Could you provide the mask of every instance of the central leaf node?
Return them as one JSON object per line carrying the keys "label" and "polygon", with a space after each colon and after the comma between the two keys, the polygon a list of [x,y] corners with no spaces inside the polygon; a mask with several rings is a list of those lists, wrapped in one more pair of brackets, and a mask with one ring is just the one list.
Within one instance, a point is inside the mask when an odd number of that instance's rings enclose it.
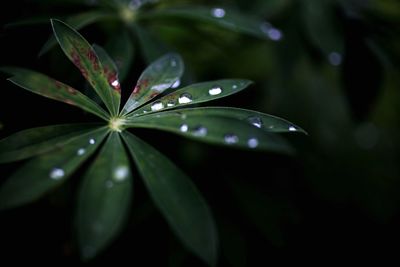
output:
{"label": "central leaf node", "polygon": [[118,117],[113,117],[115,118],[111,118],[109,122],[109,128],[114,131],[121,132],[123,130],[123,126],[125,122],[126,121],[122,118]]}

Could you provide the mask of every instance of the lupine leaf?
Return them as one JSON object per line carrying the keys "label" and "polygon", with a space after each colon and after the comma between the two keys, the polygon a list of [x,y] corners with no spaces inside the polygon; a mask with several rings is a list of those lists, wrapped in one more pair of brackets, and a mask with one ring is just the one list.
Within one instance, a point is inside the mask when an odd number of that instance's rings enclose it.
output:
{"label": "lupine leaf", "polygon": [[53,30],[58,41],[65,54],[76,66],[80,70],[82,74],[92,86],[105,104],[107,108],[113,116],[117,115],[119,109],[120,95],[119,87],[114,87],[113,84],[114,80],[108,80],[104,73],[103,67],[95,51],[83,37],[75,30],[66,24],[58,20],[52,20]]}
{"label": "lupine leaf", "polygon": [[143,114],[147,114],[162,110],[166,110],[187,105],[202,103],[234,94],[241,91],[253,82],[248,80],[238,79],[232,79],[230,80],[220,80],[195,84],[182,88],[140,108],[131,113],[129,117]]}
{"label": "lupine leaf", "polygon": [[105,120],[107,120],[109,116],[102,108],[89,98],[77,90],[69,86],[38,72],[32,71],[27,69],[10,67],[4,67],[2,70],[13,75],[15,75],[8,79],[15,84],[34,93],[78,107],[95,115]]}
{"label": "lupine leaf", "polygon": [[116,90],[121,91],[121,89],[118,70],[113,60],[103,48],[96,44],[92,46],[98,56],[101,63],[103,67],[104,73],[108,81],[111,81],[111,84]]}
{"label": "lupine leaf", "polygon": [[[72,27],[77,30],[81,29],[87,26],[103,19],[105,19],[113,17],[113,15],[109,13],[102,11],[97,10],[93,11],[90,11],[74,15],[67,18],[65,19],[66,23]],[[46,53],[57,44],[57,40],[53,34],[46,42],[41,49],[39,53],[39,57]],[[48,21],[48,17],[47,20],[45,21]]]}
{"label": "lupine leaf", "polygon": [[263,28],[263,22],[259,19],[249,15],[245,15],[237,11],[218,7],[209,8],[198,6],[192,6],[190,7],[183,7],[162,9],[143,15],[143,18],[180,18],[209,23],[237,32],[246,34],[260,38],[267,39],[267,35]]}
{"label": "lupine leaf", "polygon": [[276,134],[267,132],[255,126],[247,121],[229,117],[216,115],[210,115],[205,112],[201,112],[201,109],[183,109],[175,111],[167,111],[133,118],[126,122],[127,127],[135,127],[150,128],[168,131],[193,139],[200,141],[243,148],[268,150],[283,153],[292,153],[292,149],[286,141]]}
{"label": "lupine leaf", "polygon": [[179,80],[183,72],[184,66],[181,57],[177,54],[171,53],[160,58],[147,67],[140,77],[133,91],[121,112],[121,114],[126,114],[149,101],[170,87],[178,80]]}
{"label": "lupine leaf", "polygon": [[61,184],[91,155],[102,141],[107,132],[107,128],[103,127],[87,133],[75,138],[51,151],[29,161],[8,178],[4,184],[0,188],[0,209],[16,207],[36,200],[49,191],[55,188]]}
{"label": "lupine leaf", "polygon": [[122,144],[120,136],[114,132],[109,137],[101,151],[83,178],[83,182],[80,189],[76,217],[77,221],[78,239],[82,256],[85,259],[93,258],[107,246],[115,237],[120,231],[127,217],[131,200],[132,188],[132,179],[129,164],[129,159]]}
{"label": "lupine leaf", "polygon": [[70,139],[80,135],[98,126],[98,124],[89,124],[72,124],[56,125],[34,128],[19,132],[0,140],[0,163],[11,162],[24,159],[55,149],[59,146],[61,146],[70,141]]}
{"label": "lupine leaf", "polygon": [[210,265],[215,265],[217,256],[218,237],[215,224],[210,211],[204,200],[194,185],[186,175],[167,158],[152,147],[139,139],[130,133],[124,132],[123,137],[136,163],[140,173],[151,197],[166,219],[170,226],[188,249],[194,253]]}

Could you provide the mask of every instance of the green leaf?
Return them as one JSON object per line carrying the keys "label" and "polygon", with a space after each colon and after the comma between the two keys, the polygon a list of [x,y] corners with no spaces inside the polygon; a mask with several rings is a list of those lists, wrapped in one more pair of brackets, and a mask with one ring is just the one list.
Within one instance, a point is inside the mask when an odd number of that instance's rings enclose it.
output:
{"label": "green leaf", "polygon": [[249,15],[245,15],[237,11],[218,7],[210,8],[198,6],[193,6],[189,7],[185,7],[161,9],[150,13],[143,16],[143,18],[148,18],[152,19],[157,18],[180,18],[212,24],[235,32],[247,34],[256,37],[266,39],[268,36],[263,27],[264,24],[261,19],[253,17]]}
{"label": "green leaf", "polygon": [[120,137],[115,131],[109,137],[101,151],[85,175],[79,192],[77,213],[76,213],[78,236],[78,241],[83,259],[89,259],[94,257],[105,248],[116,236],[120,231],[127,217],[131,200],[132,188],[132,179],[129,164],[129,159],[122,144]]}
{"label": "green leaf", "polygon": [[45,154],[29,161],[21,167],[10,177],[5,182],[0,189],[0,209],[10,208],[20,206],[36,200],[49,191],[55,188],[61,184],[91,155],[102,141],[108,131],[106,127],[102,127],[72,139],[68,142]]}
{"label": "green leaf", "polygon": [[101,46],[95,44],[94,43],[93,48],[98,56],[101,63],[103,67],[104,73],[108,81],[112,81],[112,85],[116,90],[121,91],[121,89],[118,70],[113,60],[108,54]]}
{"label": "green leaf", "polygon": [[65,124],[63,125],[57,125],[34,128],[22,131],[0,140],[0,163],[11,162],[28,158],[55,149],[60,146],[62,146],[72,138],[80,135],[85,132],[99,126],[95,124]]}
{"label": "green leaf", "polygon": [[[77,30],[81,29],[89,25],[104,19],[111,18],[113,17],[113,15],[109,13],[107,13],[103,11],[95,10],[97,11],[90,11],[74,15],[67,18],[65,19],[66,23],[72,27]],[[39,57],[45,54],[46,53],[57,44],[57,40],[53,34],[46,42],[41,49],[39,53]],[[48,21],[48,17],[47,20],[45,21]]]}
{"label": "green leaf", "polygon": [[104,69],[95,51],[83,37],[75,30],[66,24],[58,20],[51,20],[55,35],[62,49],[69,59],[75,64],[103,101],[113,117],[118,114],[120,98],[120,92],[119,87],[113,86],[116,80],[107,80]]}
{"label": "green leaf", "polygon": [[15,76],[8,79],[15,84],[34,93],[78,107],[99,117],[107,121],[109,116],[102,108],[89,98],[77,90],[45,75],[31,70],[21,68],[5,67],[2,70]]}
{"label": "green leaf", "polygon": [[160,58],[145,69],[145,70],[141,75],[133,91],[121,112],[121,114],[126,114],[150,100],[172,86],[175,82],[179,80],[183,72],[184,66],[182,59],[178,54],[171,53]]}
{"label": "green leaf", "polygon": [[292,149],[286,141],[278,135],[264,131],[248,121],[230,117],[217,115],[208,114],[207,109],[197,108],[192,109],[183,109],[175,111],[169,111],[136,117],[124,123],[129,127],[152,128],[171,132],[193,139],[200,141],[235,147],[251,149],[259,149],[273,151],[283,153],[293,153]]}
{"label": "green leaf", "polygon": [[252,82],[248,80],[231,79],[229,80],[220,80],[195,84],[183,88],[175,91],[159,99],[136,110],[129,115],[129,117],[156,112],[160,110],[166,110],[187,105],[191,105],[205,102],[231,95],[241,91],[251,84]]}
{"label": "green leaf", "polygon": [[190,179],[167,158],[152,147],[139,139],[130,133],[124,132],[123,137],[136,163],[145,184],[153,200],[164,216],[171,227],[187,248],[211,266],[215,265],[217,257],[217,250],[218,242],[216,227],[210,211],[204,200]]}
{"label": "green leaf", "polygon": [[131,40],[127,31],[122,30],[114,34],[106,45],[106,49],[109,53],[111,57],[114,61],[117,67],[119,74],[120,81],[123,81],[126,77],[129,71],[133,61],[134,57],[134,46]]}

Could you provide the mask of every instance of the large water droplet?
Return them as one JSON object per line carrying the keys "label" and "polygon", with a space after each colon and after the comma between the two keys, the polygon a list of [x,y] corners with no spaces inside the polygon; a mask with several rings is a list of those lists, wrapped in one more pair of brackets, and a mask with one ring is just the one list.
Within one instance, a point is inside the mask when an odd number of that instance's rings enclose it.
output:
{"label": "large water droplet", "polygon": [[95,139],[91,138],[90,140],[89,138],[89,144],[93,144],[92,145],[96,143]]}
{"label": "large water droplet", "polygon": [[182,124],[180,127],[180,131],[183,132],[187,132],[189,128],[187,124]]}
{"label": "large water droplet", "polygon": [[248,119],[249,123],[250,123],[254,126],[258,128],[261,128],[263,125],[262,119],[258,117],[254,117],[256,116],[253,117],[249,117]]}
{"label": "large water droplet", "polygon": [[193,135],[198,137],[202,137],[206,136],[208,131],[206,130],[208,129],[202,126],[198,126],[194,128]]}
{"label": "large water droplet", "polygon": [[234,144],[238,143],[239,139],[237,135],[231,134],[226,134],[224,137],[224,142],[228,144]]}
{"label": "large water droplet", "polygon": [[214,87],[208,90],[210,91],[208,91],[209,95],[215,96],[213,95],[218,95],[222,93],[222,88],[217,86]]}
{"label": "large water droplet", "polygon": [[339,66],[342,62],[342,55],[340,53],[336,52],[332,52],[328,55],[328,59],[331,65],[335,66]]}
{"label": "large water droplet", "polygon": [[161,101],[157,101],[155,102],[151,105],[151,109],[152,111],[156,111],[160,110],[164,108],[164,105]]}
{"label": "large water droplet", "polygon": [[84,154],[85,154],[86,150],[83,148],[81,148],[77,150],[77,155],[80,156]]}
{"label": "large water droplet", "polygon": [[171,99],[172,100],[168,100],[167,103],[167,107],[171,107],[175,106],[176,102],[175,100]]}
{"label": "large water droplet", "polygon": [[116,180],[114,181],[120,182],[124,181],[128,176],[129,172],[129,170],[127,166],[117,166],[119,167],[115,168],[113,175],[113,178]]}
{"label": "large water droplet", "polygon": [[53,168],[50,172],[49,177],[50,175],[50,178],[54,180],[58,180],[64,177],[65,173],[63,169],[59,168]]}
{"label": "large water droplet", "polygon": [[179,79],[177,80],[172,84],[171,88],[176,88],[180,86],[181,81]]}
{"label": "large water droplet", "polygon": [[254,138],[250,138],[247,143],[250,149],[251,148],[255,148],[257,147],[259,143],[258,139]]}
{"label": "large water droplet", "polygon": [[287,129],[289,129],[289,131],[297,131],[297,129],[293,126],[291,126]]}
{"label": "large water droplet", "polygon": [[186,104],[192,102],[192,96],[188,93],[183,93],[183,95],[182,93],[178,99],[178,102],[181,104]]}
{"label": "large water droplet", "polygon": [[216,18],[222,18],[224,17],[226,13],[224,9],[220,8],[213,8],[211,11],[212,16]]}

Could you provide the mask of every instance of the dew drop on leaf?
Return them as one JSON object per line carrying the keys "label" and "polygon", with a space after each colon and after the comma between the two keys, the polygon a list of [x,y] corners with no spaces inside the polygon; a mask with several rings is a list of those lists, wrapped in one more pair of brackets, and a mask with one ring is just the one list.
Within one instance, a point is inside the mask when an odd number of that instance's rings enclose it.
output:
{"label": "dew drop on leaf", "polygon": [[181,94],[178,100],[179,103],[182,104],[186,104],[192,102],[192,96],[188,93],[184,93],[182,94]]}
{"label": "dew drop on leaf", "polygon": [[175,100],[169,100],[167,103],[167,107],[172,107],[176,104]]}
{"label": "dew drop on leaf", "polygon": [[124,181],[127,177],[129,173],[129,170],[127,166],[117,166],[119,167],[115,168],[113,175],[113,178],[116,180],[114,181],[120,182]]}
{"label": "dew drop on leaf", "polygon": [[171,88],[175,88],[179,87],[181,82],[180,81],[179,79],[177,80],[172,84]]}
{"label": "dew drop on leaf", "polygon": [[211,11],[211,15],[216,18],[222,18],[224,17],[226,13],[224,9],[220,8],[213,8]]}
{"label": "dew drop on leaf", "polygon": [[77,155],[80,156],[84,154],[85,154],[86,150],[83,148],[81,148],[77,150]]}
{"label": "dew drop on leaf", "polygon": [[283,36],[282,31],[274,27],[269,23],[268,22],[264,22],[260,25],[260,29],[270,40],[275,41],[280,41],[282,38]]}
{"label": "dew drop on leaf", "polygon": [[216,86],[212,88],[208,91],[209,95],[214,96],[214,95],[218,95],[222,93],[222,88],[217,86]]}
{"label": "dew drop on leaf", "polygon": [[208,131],[207,128],[206,128],[202,126],[198,126],[194,128],[193,135],[198,137],[202,137],[206,136]]}
{"label": "dew drop on leaf", "polygon": [[119,82],[117,79],[112,82],[111,83],[112,86],[114,87],[118,87],[119,86]]}
{"label": "dew drop on leaf", "polygon": [[89,138],[89,144],[93,144],[92,145],[96,143],[95,139],[91,138],[90,140]]}
{"label": "dew drop on leaf", "polygon": [[180,127],[180,131],[183,132],[187,132],[189,128],[187,124],[182,124]]}
{"label": "dew drop on leaf", "polygon": [[164,105],[161,101],[157,101],[155,102],[151,105],[151,109],[152,111],[156,111],[160,110],[164,108]]}
{"label": "dew drop on leaf", "polygon": [[250,123],[254,126],[258,128],[261,128],[263,124],[262,119],[258,117],[249,117],[248,119],[249,123]]}
{"label": "dew drop on leaf", "polygon": [[233,134],[226,134],[224,137],[224,142],[228,144],[234,144],[238,142],[239,140],[238,136],[237,136]]}
{"label": "dew drop on leaf", "polygon": [[250,149],[251,148],[255,148],[257,147],[259,143],[258,139],[254,138],[250,138],[247,143]]}
{"label": "dew drop on leaf", "polygon": [[235,84],[233,86],[232,84],[232,89],[237,89],[238,86]]}
{"label": "dew drop on leaf", "polygon": [[289,131],[297,131],[297,130],[294,126],[290,126],[289,129]]}
{"label": "dew drop on leaf", "polygon": [[53,168],[50,172],[49,177],[50,175],[50,178],[54,180],[58,180],[62,178],[63,176],[64,178],[65,173],[63,169],[59,168]]}

